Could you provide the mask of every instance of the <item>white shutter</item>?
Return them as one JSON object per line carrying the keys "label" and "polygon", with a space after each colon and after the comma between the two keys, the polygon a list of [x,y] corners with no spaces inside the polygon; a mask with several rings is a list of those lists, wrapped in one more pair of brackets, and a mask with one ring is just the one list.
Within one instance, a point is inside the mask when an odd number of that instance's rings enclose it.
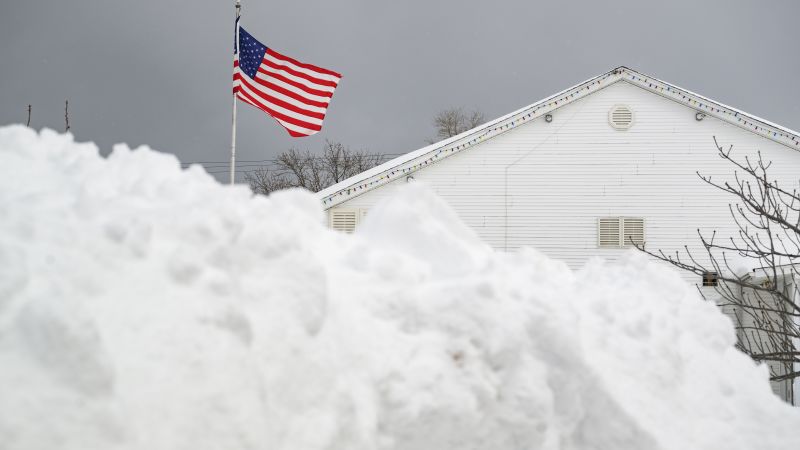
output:
{"label": "white shutter", "polygon": [[330,228],[347,233],[353,233],[358,222],[359,214],[357,209],[334,208],[329,211],[329,224]]}
{"label": "white shutter", "polygon": [[634,244],[641,246],[644,242],[644,219],[640,218],[622,218],[623,227],[623,231],[622,235],[623,237],[622,246],[631,246]]}
{"label": "white shutter", "polygon": [[644,241],[644,218],[613,217],[598,218],[598,246],[602,248],[618,248],[628,246],[632,246],[632,242],[638,245],[643,245]]}
{"label": "white shutter", "polygon": [[612,217],[610,218],[602,218],[598,219],[598,247],[620,247],[620,219],[617,217]]}
{"label": "white shutter", "polygon": [[356,228],[364,219],[367,213],[367,209],[343,208],[334,208],[329,210],[329,224],[330,228],[347,233],[352,233]]}

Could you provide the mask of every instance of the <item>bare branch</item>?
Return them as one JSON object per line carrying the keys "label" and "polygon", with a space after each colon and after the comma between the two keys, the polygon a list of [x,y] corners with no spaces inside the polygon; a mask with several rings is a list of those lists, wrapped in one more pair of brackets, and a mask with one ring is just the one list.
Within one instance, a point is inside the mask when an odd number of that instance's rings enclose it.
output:
{"label": "bare branch", "polygon": [[322,155],[314,154],[307,150],[303,151],[293,148],[283,152],[276,159],[274,165],[261,167],[246,174],[245,177],[254,192],[266,195],[276,190],[284,189],[292,187],[300,187],[317,192],[329,186],[380,164],[386,160],[385,155],[369,153],[363,150],[355,151],[338,142],[326,141]]}
{"label": "bare branch", "polygon": [[[713,181],[711,177],[696,173],[704,183],[730,195],[735,201],[728,205],[731,217],[738,230],[734,235],[719,239],[715,231],[709,236],[698,230],[699,239],[703,249],[704,263],[685,245],[682,252],[675,252],[674,256],[661,250],[646,250],[643,245],[635,245],[640,251],[683,270],[702,276],[713,273],[717,282],[715,288],[720,306],[733,307],[738,338],[737,347],[754,359],[768,364],[772,381],[791,380],[800,376],[800,372],[794,371],[792,365],[800,361],[795,344],[800,337],[800,307],[794,298],[800,298],[800,198],[797,189],[787,190],[768,175],[773,163],[764,160],[759,151],[755,158],[745,157],[743,162],[732,158],[733,146],[721,147],[715,138],[714,143],[721,158],[733,167],[733,181]],[[749,261],[750,272],[740,274],[728,258],[734,255]]]}

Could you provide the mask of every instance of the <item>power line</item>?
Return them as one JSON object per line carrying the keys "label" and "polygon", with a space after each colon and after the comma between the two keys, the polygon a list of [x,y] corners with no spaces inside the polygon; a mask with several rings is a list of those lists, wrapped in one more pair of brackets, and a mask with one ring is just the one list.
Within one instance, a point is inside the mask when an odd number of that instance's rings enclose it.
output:
{"label": "power line", "polygon": [[[229,165],[230,161],[190,161],[186,162],[181,162],[181,165],[187,166],[192,164],[209,165]],[[261,160],[236,160],[237,167],[241,163],[278,163],[281,161],[277,159],[265,159]],[[381,157],[392,158],[406,154],[404,153],[398,153],[396,154],[367,154],[368,157]],[[309,156],[308,158],[317,160],[327,159],[322,156]]]}
{"label": "power line", "polygon": [[[212,174],[226,174],[230,172],[226,169],[224,170],[208,171],[205,173]],[[237,171],[237,176],[240,174],[248,174],[254,172],[254,170],[249,170],[247,171]]]}
{"label": "power line", "polygon": [[[229,164],[229,161],[191,161],[187,162],[181,162],[182,165],[199,164]],[[269,162],[274,162],[278,160],[272,159],[265,159],[263,160],[237,160],[236,163],[248,163]]]}

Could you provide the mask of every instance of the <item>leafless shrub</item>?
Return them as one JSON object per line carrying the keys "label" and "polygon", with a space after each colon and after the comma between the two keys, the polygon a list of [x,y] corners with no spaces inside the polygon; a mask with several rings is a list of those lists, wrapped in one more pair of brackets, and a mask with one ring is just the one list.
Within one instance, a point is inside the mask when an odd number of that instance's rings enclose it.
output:
{"label": "leafless shrub", "polygon": [[329,186],[380,164],[386,160],[385,155],[369,153],[363,150],[353,150],[338,142],[327,141],[321,155],[293,148],[281,153],[272,166],[261,167],[245,174],[245,178],[255,193],[268,194],[276,190],[292,187],[300,187],[317,192]]}
{"label": "leafless shrub", "polygon": [[[773,382],[786,381],[787,398],[793,398],[791,380],[799,377],[800,352],[798,348],[800,341],[800,287],[800,194],[796,188],[786,189],[768,175],[771,163],[764,161],[760,152],[755,160],[746,157],[743,162],[732,159],[731,148],[723,149],[714,138],[714,142],[721,158],[730,163],[734,171],[734,182],[720,182],[698,173],[699,177],[707,184],[731,195],[736,202],[729,205],[731,216],[738,229],[736,235],[721,238],[714,232],[706,236],[698,230],[698,234],[709,263],[701,263],[685,245],[682,253],[668,254],[661,250],[655,251],[645,250],[643,246],[636,247],[652,256],[679,268],[701,276],[713,274],[718,283],[715,289],[721,299],[721,306],[733,310],[738,337],[738,347],[754,359],[767,363]],[[733,258],[746,261],[755,270],[745,273],[737,272]]]}
{"label": "leafless shrub", "polygon": [[483,113],[477,110],[466,112],[461,108],[450,108],[441,111],[434,116],[433,123],[436,130],[436,138],[428,141],[431,143],[457,135],[484,123],[485,119]]}

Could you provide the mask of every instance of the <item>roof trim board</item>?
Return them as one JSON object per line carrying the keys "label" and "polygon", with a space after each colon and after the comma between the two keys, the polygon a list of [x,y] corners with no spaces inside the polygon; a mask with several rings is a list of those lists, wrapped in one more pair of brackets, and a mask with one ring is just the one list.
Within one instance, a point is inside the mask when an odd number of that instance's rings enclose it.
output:
{"label": "roof trim board", "polygon": [[624,81],[687,106],[705,114],[722,120],[777,142],[793,149],[800,150],[800,133],[778,125],[671,84],[622,66],[592,78],[530,105],[458,135],[411,152],[342,181],[319,192],[319,196],[325,210],[356,197],[383,185],[408,176],[418,170],[508,131],[617,82]]}

